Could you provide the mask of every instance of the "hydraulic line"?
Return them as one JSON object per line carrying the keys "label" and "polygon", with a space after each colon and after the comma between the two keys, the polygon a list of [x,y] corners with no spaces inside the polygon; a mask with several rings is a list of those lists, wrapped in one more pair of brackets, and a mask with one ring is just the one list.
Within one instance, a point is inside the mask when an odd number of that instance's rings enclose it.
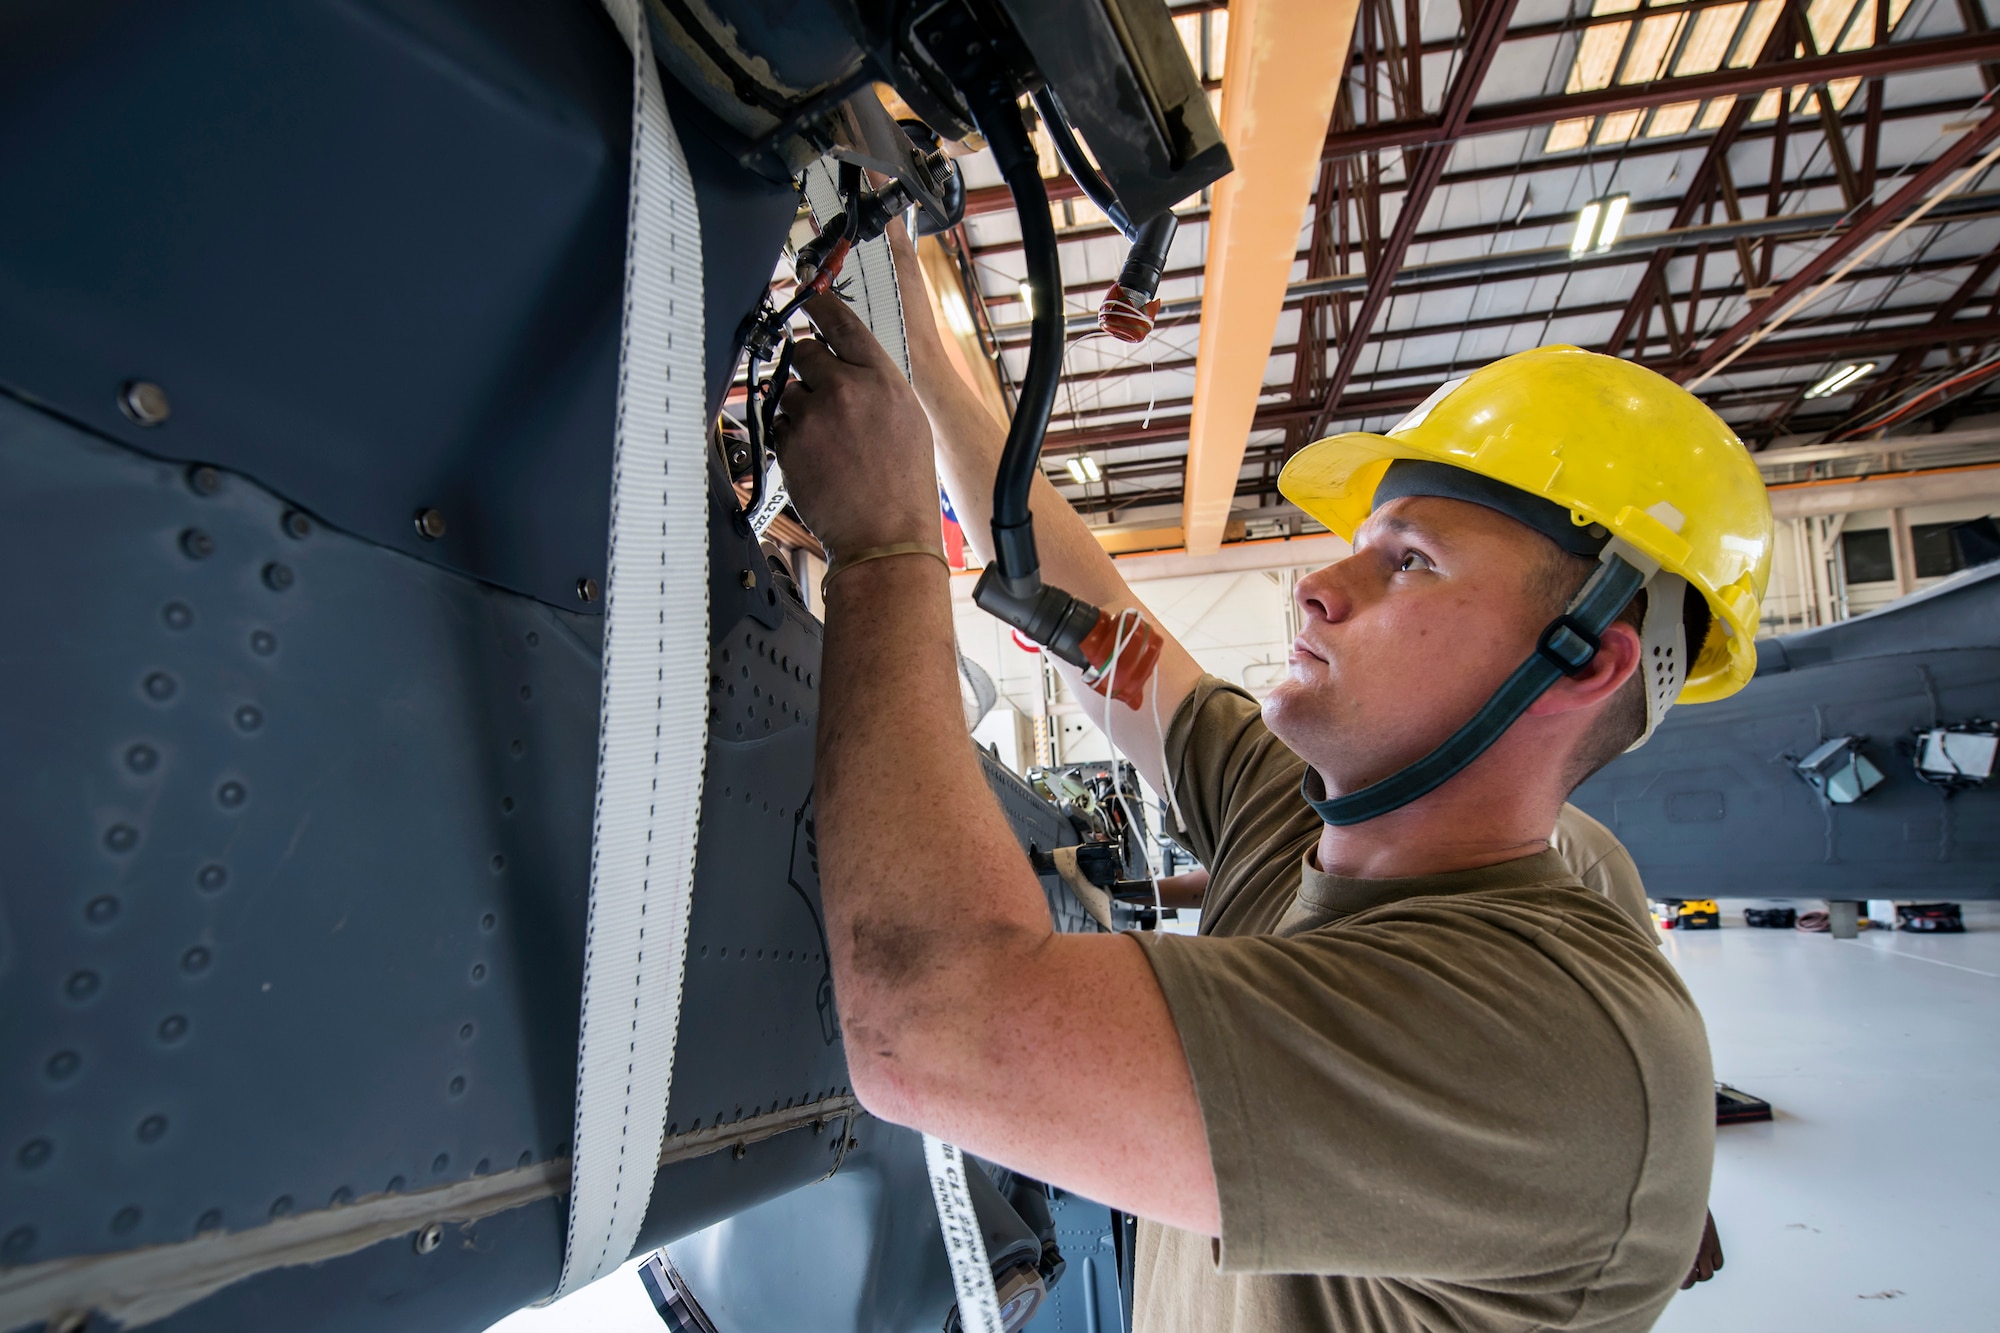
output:
{"label": "hydraulic line", "polygon": [[1035,151],[1014,103],[1002,95],[972,108],[1009,188],[1019,219],[1032,303],[1029,357],[996,479],[992,522],[999,583],[1014,597],[1031,597],[1041,588],[1030,514],[1030,495],[1048,419],[1054,408],[1064,349],[1064,325],[1057,239]]}
{"label": "hydraulic line", "polygon": [[975,603],[1083,672],[1086,684],[1137,709],[1157,665],[1163,641],[1150,622],[1132,612],[1117,618],[1072,594],[1042,582],[1033,531],[1031,497],[1047,423],[1054,405],[1064,352],[1064,325],[1057,240],[1037,157],[1016,104],[1004,87],[988,86],[967,101],[1008,185],[1018,213],[1032,301],[1030,356],[996,477],[992,521],[994,557],[974,588]]}
{"label": "hydraulic line", "polygon": [[1084,153],[1054,93],[1046,86],[1034,95],[1034,104],[1059,158],[1087,197],[1132,244],[1118,281],[1107,292],[1099,309],[1099,326],[1104,332],[1127,343],[1140,343],[1149,335],[1159,308],[1157,293],[1179,221],[1170,210],[1142,223],[1132,221],[1113,191]]}
{"label": "hydraulic line", "polygon": [[1090,202],[1097,207],[1128,240],[1137,240],[1137,229],[1110,187],[1084,154],[1052,90],[1045,85],[1032,99],[1059,158]]}

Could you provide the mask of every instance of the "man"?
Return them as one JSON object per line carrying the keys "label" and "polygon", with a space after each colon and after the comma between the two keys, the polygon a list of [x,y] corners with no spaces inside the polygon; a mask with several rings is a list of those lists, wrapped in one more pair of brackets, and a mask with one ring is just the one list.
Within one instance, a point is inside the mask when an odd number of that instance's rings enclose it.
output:
{"label": "man", "polygon": [[[1712,1147],[1712,1089],[1704,1032],[1685,990],[1634,921],[1573,879],[1546,843],[1568,790],[1647,731],[1681,688],[1718,697],[1746,680],[1771,527],[1761,482],[1735,438],[1691,396],[1638,369],[1573,350],[1528,353],[1446,387],[1391,436],[1341,436],[1306,450],[1286,471],[1286,493],[1354,544],[1355,556],[1299,581],[1304,623],[1285,679],[1261,709],[1169,641],[1137,710],[1072,686],[1180,813],[1177,834],[1211,872],[1201,937],[1053,934],[1041,892],[964,741],[931,443],[966,532],[980,542],[1003,435],[946,363],[905,246],[901,253],[915,395],[846,307],[826,299],[808,307],[823,340],[801,344],[776,443],[801,512],[831,550],[817,780],[821,867],[835,981],[855,1093],[872,1112],[1143,1218],[1136,1285],[1140,1329],[1644,1329],[1687,1272],[1700,1237]],[[1039,479],[1033,507],[1045,577],[1115,614],[1140,606],[1078,517]],[[906,792],[954,815],[948,838],[912,829]],[[1556,503],[1571,484],[1646,504]],[[1468,747],[1495,698],[1518,714]],[[1679,503],[1646,497],[1666,477]]]}

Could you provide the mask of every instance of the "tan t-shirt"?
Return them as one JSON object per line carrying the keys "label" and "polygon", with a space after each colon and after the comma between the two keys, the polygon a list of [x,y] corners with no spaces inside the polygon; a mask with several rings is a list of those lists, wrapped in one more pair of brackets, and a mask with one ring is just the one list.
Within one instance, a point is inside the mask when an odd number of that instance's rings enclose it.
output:
{"label": "tan t-shirt", "polygon": [[1641,1330],[1651,1325],[1689,1268],[1702,1230],[1713,1143],[1712,1085],[1705,1033],[1689,994],[1635,921],[1576,880],[1553,851],[1463,873],[1371,882],[1320,873],[1309,860],[1321,827],[1298,793],[1304,763],[1267,731],[1255,700],[1221,680],[1205,677],[1173,722],[1166,745],[1187,847],[1211,870],[1199,937],[1140,935],[1176,1020],[1201,1106],[1220,1199],[1220,1240],[1142,1222],[1137,1248],[1136,1325],[1143,1333],[1320,1330]]}
{"label": "tan t-shirt", "polygon": [[1578,807],[1564,803],[1549,844],[1583,885],[1603,895],[1633,919],[1656,945],[1664,944],[1652,917],[1641,876],[1627,849],[1611,830]]}

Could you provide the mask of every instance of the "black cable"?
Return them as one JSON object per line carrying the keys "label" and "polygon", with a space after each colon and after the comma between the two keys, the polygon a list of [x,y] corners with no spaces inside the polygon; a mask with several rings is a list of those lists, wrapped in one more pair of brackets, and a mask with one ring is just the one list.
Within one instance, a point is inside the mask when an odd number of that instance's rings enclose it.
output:
{"label": "black cable", "polygon": [[1017,597],[1032,597],[1040,586],[1029,499],[1048,421],[1054,408],[1064,349],[1063,307],[1057,239],[1035,151],[1014,102],[997,89],[990,89],[971,108],[1008,186],[1018,215],[1033,307],[1028,362],[996,478],[992,522],[997,573],[1007,591]]}
{"label": "black cable", "polygon": [[[765,498],[769,455],[769,435],[790,373],[794,341],[785,331],[794,313],[815,293],[812,284],[802,284],[790,299],[772,315],[767,324],[785,336],[764,403],[760,408],[757,371],[760,359],[753,347],[747,355],[745,414],[752,455],[752,490],[744,515],[755,515]],[[845,211],[828,223],[841,223],[841,237],[851,245],[859,226],[862,170],[858,164],[843,162],[839,166],[838,187]]]}
{"label": "black cable", "polygon": [[745,422],[749,437],[751,458],[752,490],[743,514],[746,519],[755,514],[763,499],[768,462],[764,428],[764,413],[758,401],[758,357],[753,350],[746,358]]}
{"label": "black cable", "polygon": [[766,397],[763,424],[765,439],[771,438],[776,416],[781,407],[781,398],[791,375],[793,354],[796,344],[794,339],[787,337],[783,343],[770,382],[770,390]]}
{"label": "black cable", "polygon": [[1085,195],[1128,240],[1137,240],[1137,229],[1118,200],[1113,190],[1086,157],[1051,89],[1045,85],[1032,98],[1058,156]]}

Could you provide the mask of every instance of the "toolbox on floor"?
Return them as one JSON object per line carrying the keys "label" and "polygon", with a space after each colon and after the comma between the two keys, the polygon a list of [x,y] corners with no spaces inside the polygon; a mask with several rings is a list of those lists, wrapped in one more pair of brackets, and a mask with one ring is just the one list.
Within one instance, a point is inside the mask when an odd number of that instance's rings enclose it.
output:
{"label": "toolbox on floor", "polygon": [[1716,1103],[1716,1121],[1717,1125],[1763,1121],[1769,1121],[1774,1117],[1769,1103],[1720,1082],[1715,1085]]}
{"label": "toolbox on floor", "polygon": [[1899,904],[1896,908],[1897,930],[1925,933],[1963,933],[1965,929],[1959,904],[1954,903]]}
{"label": "toolbox on floor", "polygon": [[1718,904],[1713,900],[1667,900],[1667,915],[1661,923],[1664,928],[1684,930],[1720,929],[1720,913]]}
{"label": "toolbox on floor", "polygon": [[1777,908],[1746,908],[1744,914],[1746,925],[1754,928],[1777,929],[1794,929],[1799,918],[1795,908],[1787,907]]}

